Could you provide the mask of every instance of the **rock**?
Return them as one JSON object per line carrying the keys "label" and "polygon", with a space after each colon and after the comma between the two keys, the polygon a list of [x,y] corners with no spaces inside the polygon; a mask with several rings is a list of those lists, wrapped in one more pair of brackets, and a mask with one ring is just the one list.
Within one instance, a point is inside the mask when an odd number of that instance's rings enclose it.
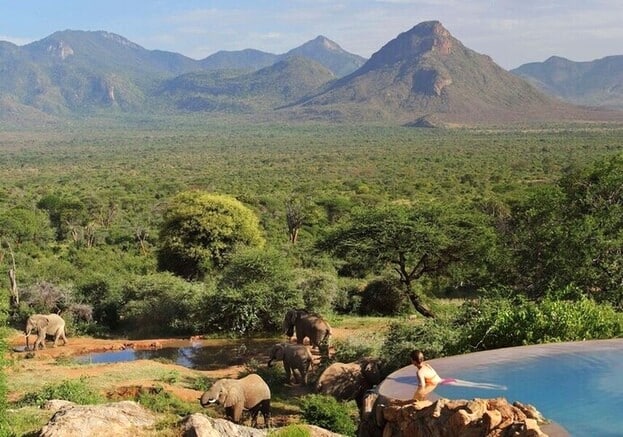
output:
{"label": "rock", "polygon": [[[505,436],[530,437],[542,437],[546,435],[539,427],[540,420],[528,418],[522,409],[502,398],[494,399],[450,400],[441,398],[430,404],[412,401],[375,403],[375,409],[361,425],[358,436],[409,437],[427,436],[432,437],[501,437]],[[524,407],[532,416],[542,418],[538,411]],[[384,421],[372,420],[380,416]]]}
{"label": "rock", "polygon": [[[182,423],[182,427],[183,437],[263,437],[268,435],[270,431],[263,429],[257,429],[239,425],[224,419],[217,419],[208,417],[200,413],[195,413],[185,418]],[[341,435],[313,425],[304,425],[309,431],[309,437],[342,437]]]}
{"label": "rock", "polygon": [[55,400],[50,400],[46,401],[42,408],[46,410],[56,411],[64,407],[67,407],[77,405],[74,403],[69,401],[63,400],[53,399]]}
{"label": "rock", "polygon": [[262,430],[239,425],[227,420],[210,418],[200,413],[195,413],[185,418],[182,424],[183,437],[221,437],[225,436],[240,437],[263,437],[267,435],[267,430]]}
{"label": "rock", "polygon": [[143,434],[147,431],[153,432],[156,419],[154,414],[133,401],[124,401],[120,402],[100,405],[80,405],[72,404],[61,407],[41,430],[40,437],[72,437],[86,435],[94,435],[101,437],[128,435],[138,436]]}

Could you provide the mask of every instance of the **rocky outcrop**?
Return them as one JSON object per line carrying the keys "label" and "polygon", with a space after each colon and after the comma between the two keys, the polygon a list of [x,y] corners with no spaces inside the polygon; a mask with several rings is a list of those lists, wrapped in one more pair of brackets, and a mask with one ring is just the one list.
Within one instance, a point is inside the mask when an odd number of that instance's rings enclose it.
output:
{"label": "rocky outcrop", "polygon": [[147,435],[154,432],[154,427],[156,423],[156,416],[135,402],[131,401],[123,401],[121,402],[99,405],[78,405],[71,403],[56,405],[60,407],[47,424],[42,429],[39,435],[43,437],[71,437],[87,435],[94,435],[100,437],[131,435],[136,436]]}
{"label": "rocky outcrop", "polygon": [[183,437],[220,437],[225,436],[248,437],[266,437],[267,431],[234,424],[233,422],[223,419],[213,419],[199,413],[195,413],[185,418],[182,424]]}
{"label": "rocky outcrop", "polygon": [[372,407],[365,410],[359,432],[359,437],[469,437],[473,436],[490,437],[514,436],[519,437],[539,437],[546,436],[539,426],[545,423],[542,416],[534,407],[517,402],[510,404],[505,398],[487,399],[457,400],[439,399],[435,401],[400,401],[378,398],[374,403],[369,397],[365,402]]}

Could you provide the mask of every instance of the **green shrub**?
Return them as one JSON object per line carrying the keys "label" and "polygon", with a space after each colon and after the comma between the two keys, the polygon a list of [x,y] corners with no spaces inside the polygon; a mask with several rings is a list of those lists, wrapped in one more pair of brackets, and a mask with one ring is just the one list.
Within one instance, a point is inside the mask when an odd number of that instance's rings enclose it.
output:
{"label": "green shrub", "polygon": [[385,358],[385,368],[388,373],[410,364],[409,354],[412,350],[417,349],[422,350],[426,358],[429,359],[456,354],[458,331],[449,320],[438,318],[415,323],[413,321],[395,322],[390,325],[381,349],[381,356]]}
{"label": "green shrub", "polygon": [[155,412],[162,413],[170,413],[182,416],[185,416],[193,413],[199,410],[199,404],[191,404],[183,401],[164,390],[161,390],[156,393],[143,393],[139,394],[137,401],[142,405]]}
{"label": "green shrub", "polygon": [[310,437],[311,435],[310,430],[303,425],[299,425],[293,424],[295,425],[289,425],[285,427],[281,428],[277,430],[272,430],[268,433],[268,437]]}
{"label": "green shrub", "polygon": [[211,387],[213,383],[213,379],[209,377],[201,375],[198,376],[192,380],[191,387],[192,389],[200,391],[206,391]]}
{"label": "green shrub", "polygon": [[351,411],[345,403],[341,403],[331,396],[312,394],[304,396],[301,400],[301,409],[303,418],[307,423],[315,425],[337,433],[349,436],[354,436],[356,432],[356,424],[351,415]]}
{"label": "green shrub", "polygon": [[58,384],[51,384],[44,387],[40,391],[27,393],[18,403],[23,406],[28,405],[33,405],[42,406],[47,400],[57,399],[70,401],[80,405],[95,404],[103,402],[104,398],[95,390],[90,387],[85,377],[72,380],[65,380]]}
{"label": "green shrub", "polygon": [[541,343],[613,338],[623,335],[623,316],[615,311],[611,305],[606,303],[599,304],[588,298],[581,298],[577,301],[552,299],[548,297],[540,301],[533,301],[521,296],[509,298],[482,299],[465,303],[459,316],[456,320],[456,325],[461,327],[457,348],[465,352]]}
{"label": "green shrub", "polygon": [[335,274],[310,270],[301,270],[298,272],[301,277],[297,282],[296,287],[299,291],[304,301],[304,307],[316,312],[323,314],[327,313],[331,310],[333,301],[337,294],[338,287],[337,282],[337,278]]}
{"label": "green shrub", "polygon": [[371,356],[379,356],[384,338],[383,334],[359,333],[355,333],[342,340],[337,340],[332,343],[336,350],[335,357],[335,361],[344,362],[352,362],[362,357]]}
{"label": "green shrub", "polygon": [[359,310],[360,315],[387,316],[393,316],[398,314],[405,308],[404,304],[406,300],[400,288],[400,285],[397,280],[388,278],[377,278],[368,283],[361,294],[361,304]]}

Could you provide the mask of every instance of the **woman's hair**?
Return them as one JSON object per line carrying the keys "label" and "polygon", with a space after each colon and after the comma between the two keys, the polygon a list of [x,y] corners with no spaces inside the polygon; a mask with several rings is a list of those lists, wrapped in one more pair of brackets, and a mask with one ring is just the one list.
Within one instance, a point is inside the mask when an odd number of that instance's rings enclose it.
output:
{"label": "woman's hair", "polygon": [[418,363],[416,364],[421,364],[424,360],[424,356],[421,350],[414,350],[410,353],[410,357],[412,361]]}

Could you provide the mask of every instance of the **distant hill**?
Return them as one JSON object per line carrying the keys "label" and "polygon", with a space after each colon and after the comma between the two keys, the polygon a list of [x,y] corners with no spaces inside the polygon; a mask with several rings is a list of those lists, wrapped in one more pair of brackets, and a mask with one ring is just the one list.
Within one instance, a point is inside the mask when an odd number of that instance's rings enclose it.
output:
{"label": "distant hill", "polygon": [[254,71],[271,65],[278,61],[279,57],[278,55],[253,49],[245,49],[238,51],[219,51],[201,60],[200,63],[203,69],[212,70],[239,70]]}
{"label": "distant hill", "polygon": [[304,57],[315,61],[326,67],[337,77],[341,77],[351,73],[363,65],[367,59],[345,51],[336,43],[323,36],[317,37],[283,54],[273,54],[251,49],[236,51],[220,51],[200,61],[203,68],[212,70],[221,69],[233,69],[253,71],[272,65],[277,62],[292,57]]}
{"label": "distant hill", "polygon": [[143,106],[150,89],[162,78],[197,69],[196,61],[175,53],[147,50],[118,35],[102,31],[90,32],[68,30],[57,32],[42,40],[20,47],[3,44],[0,50],[0,66],[2,73],[0,92],[5,97],[10,97],[17,102],[51,114],[61,114],[74,111],[81,112],[103,107],[132,110]]}
{"label": "distant hill", "polygon": [[540,120],[559,120],[581,118],[599,118],[603,115],[569,105],[545,95],[523,80],[501,68],[485,55],[479,54],[467,48],[450,34],[437,20],[422,23],[399,35],[380,49],[357,71],[335,82],[323,92],[308,97],[289,110],[302,117],[318,117],[328,113],[336,118],[370,120],[383,119],[417,125],[437,125],[441,123],[499,123]]}
{"label": "distant hill", "polygon": [[251,73],[237,75],[233,72],[228,73],[223,70],[219,72],[197,72],[179,76],[164,83],[161,92],[167,101],[174,102],[177,108],[188,111],[233,112],[249,113],[261,110],[269,110],[296,101],[306,94],[335,78],[332,72],[319,63],[303,57],[289,57],[270,66]]}
{"label": "distant hill", "polygon": [[323,36],[319,36],[314,39],[298,47],[293,49],[281,56],[281,58],[288,58],[294,56],[301,56],[316,61],[330,70],[338,77],[343,77],[355,71],[365,63],[366,59],[362,57],[348,52],[344,50],[336,43]]}
{"label": "distant hill", "polygon": [[588,62],[576,62],[560,57],[553,56],[545,61],[525,64],[511,71],[513,73],[527,80],[544,92],[573,103],[578,104],[623,109],[623,56],[611,56]]}

